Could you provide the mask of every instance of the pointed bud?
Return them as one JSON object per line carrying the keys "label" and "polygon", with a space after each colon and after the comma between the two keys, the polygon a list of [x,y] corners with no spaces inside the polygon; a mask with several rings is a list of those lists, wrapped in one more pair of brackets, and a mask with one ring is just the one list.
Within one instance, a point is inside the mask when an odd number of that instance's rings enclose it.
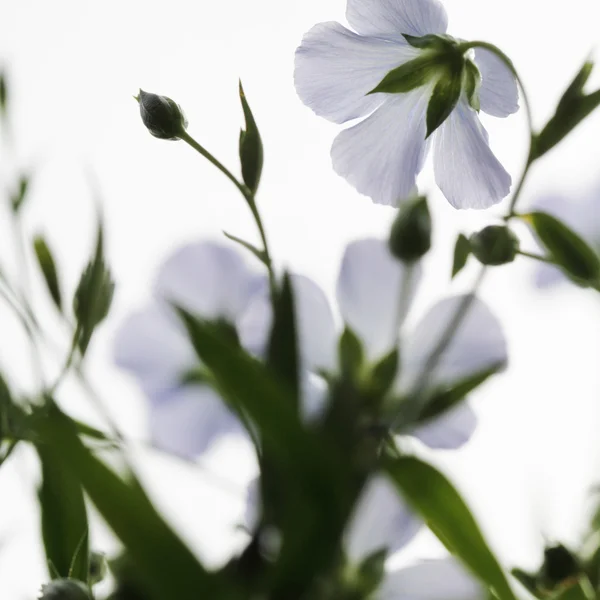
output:
{"label": "pointed bud", "polygon": [[187,128],[188,122],[180,106],[171,99],[165,96],[161,96],[146,92],[140,89],[139,95],[134,98],[138,101],[140,108],[140,114],[143,122],[153,136],[162,139],[174,140],[179,139],[181,133]]}
{"label": "pointed bud", "polygon": [[497,266],[509,263],[513,261],[519,249],[519,241],[513,232],[506,227],[497,225],[499,226],[489,226],[477,233],[472,235],[469,241],[472,254],[484,265]]}
{"label": "pointed bud", "polygon": [[408,201],[400,208],[399,213],[392,227],[389,242],[389,247],[393,256],[405,262],[413,262],[418,260],[429,251],[431,244],[431,237],[432,223],[426,197],[417,197]]}
{"label": "pointed bud", "polygon": [[58,579],[48,584],[42,586],[41,593],[38,597],[39,600],[91,600],[91,595],[88,587],[79,581],[67,579]]}

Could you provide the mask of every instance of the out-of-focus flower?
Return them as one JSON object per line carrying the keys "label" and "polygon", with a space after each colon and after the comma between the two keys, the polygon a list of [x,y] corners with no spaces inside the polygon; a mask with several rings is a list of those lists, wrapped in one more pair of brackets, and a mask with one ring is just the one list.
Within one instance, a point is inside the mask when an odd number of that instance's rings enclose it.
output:
{"label": "out-of-focus flower", "polygon": [[148,93],[140,89],[139,93],[136,99],[139,103],[140,113],[143,122],[153,136],[162,139],[175,140],[179,139],[181,133],[187,128],[188,122],[181,107],[170,98],[151,93]]}
{"label": "out-of-focus flower", "polygon": [[[540,198],[533,203],[533,208],[550,214],[562,221],[585,240],[595,251],[600,252],[600,185],[587,194],[575,199],[557,194],[550,194]],[[569,280],[558,267],[541,263],[536,265],[535,282],[539,288],[547,288],[561,282],[568,282]]]}
{"label": "out-of-focus flower", "polygon": [[[511,178],[490,150],[487,133],[477,117],[480,110],[497,117],[506,117],[518,110],[518,91],[514,76],[494,53],[479,48],[470,56],[463,56],[458,41],[446,35],[447,17],[445,10],[438,0],[348,0],[346,16],[352,31],[335,22],[319,23],[305,35],[296,53],[295,85],[301,100],[318,115],[340,124],[364,116],[361,122],[341,132],[334,141],[331,153],[334,169],[361,193],[369,196],[377,203],[396,206],[413,192],[426,155],[433,142],[435,180],[453,207],[484,209],[502,200],[510,192]],[[395,85],[383,86],[386,91],[374,92],[389,74]]]}

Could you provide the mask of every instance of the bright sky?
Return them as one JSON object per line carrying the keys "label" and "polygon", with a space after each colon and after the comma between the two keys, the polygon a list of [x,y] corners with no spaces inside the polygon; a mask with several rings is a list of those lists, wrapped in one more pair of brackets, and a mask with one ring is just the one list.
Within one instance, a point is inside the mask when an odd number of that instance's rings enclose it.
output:
{"label": "bright sky", "polygon": [[[0,184],[9,189],[19,169],[33,170],[34,180],[25,218],[27,233],[44,231],[56,255],[65,290],[72,291],[93,244],[93,211],[89,180],[97,182],[106,216],[108,253],[117,283],[114,311],[93,345],[89,367],[91,378],[128,435],[144,436],[144,402],[134,384],[111,366],[111,338],[126,313],[145,302],[155,270],[167,253],[183,242],[208,237],[221,240],[221,229],[249,239],[257,239],[250,216],[231,183],[182,143],[156,141],[143,129],[133,97],[140,88],[170,96],[183,106],[190,121],[189,132],[235,172],[240,114],[236,81],[241,77],[265,143],[265,167],[259,202],[276,260],[310,276],[332,292],[342,250],[349,239],[386,233],[394,213],[357,194],[330,168],[329,147],[338,127],[318,118],[298,100],[293,87],[293,53],[304,32],[319,21],[344,20],[345,0],[186,2],[175,0],[165,5],[138,0],[94,2],[23,0],[0,3],[0,64],[9,72],[12,122],[1,151]],[[524,566],[534,566],[542,536],[575,542],[582,525],[582,510],[598,471],[600,296],[566,285],[544,296],[530,285],[531,265],[516,265],[492,271],[482,292],[504,324],[510,345],[510,370],[487,385],[474,399],[482,423],[467,449],[443,458],[504,560]],[[466,39],[482,39],[499,45],[513,60],[530,92],[536,123],[544,123],[570,79],[598,42],[598,0],[571,0],[567,5],[535,0],[445,0],[452,35]],[[234,490],[198,472],[156,459],[145,470],[161,505],[202,555],[217,560],[226,552],[223,530],[243,506],[235,485],[244,475],[224,459],[223,477],[234,484]],[[0,595],[6,599],[33,597],[43,576],[30,563],[40,553],[34,489],[35,459],[22,452],[0,472]],[[436,249],[427,262],[427,280],[416,311],[422,313],[437,296],[470,286],[474,271],[466,270],[452,288],[448,282],[453,242],[458,231],[469,232],[503,213],[503,207],[484,213],[454,211],[435,188],[429,165],[420,179],[422,191],[429,192],[435,219]],[[550,190],[576,196],[597,183],[597,144],[600,115],[596,115],[536,167],[525,191],[524,202]],[[506,120],[484,118],[492,146],[515,180],[525,155],[525,122],[521,113]],[[3,343],[0,347],[0,366],[17,388],[32,390],[30,358],[20,332],[1,309]],[[74,385],[65,385],[62,404],[75,415],[96,417]],[[67,337],[53,317],[36,278],[34,289],[37,305],[62,349]],[[17,274],[6,215],[2,213],[0,256],[10,272]],[[109,538],[100,529],[96,546],[101,550]],[[592,76],[592,84],[600,84],[600,71]]]}

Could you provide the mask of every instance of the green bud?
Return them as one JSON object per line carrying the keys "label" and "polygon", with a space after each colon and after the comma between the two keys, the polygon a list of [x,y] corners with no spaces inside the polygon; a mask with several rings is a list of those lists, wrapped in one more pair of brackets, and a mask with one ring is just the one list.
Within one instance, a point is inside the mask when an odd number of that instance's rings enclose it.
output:
{"label": "green bud", "polygon": [[580,574],[581,568],[577,559],[564,545],[560,544],[550,547],[546,547],[544,551],[544,562],[540,574],[540,578],[545,586],[552,589],[557,585],[567,580]]}
{"label": "green bud", "polygon": [[140,114],[144,124],[152,135],[160,139],[176,140],[180,138],[181,133],[187,128],[188,122],[180,106],[171,99],[167,97],[145,92],[140,89],[139,95],[134,98],[138,101],[140,108]]}
{"label": "green bud", "polygon": [[92,600],[89,588],[82,583],[76,580],[66,579],[59,579],[43,586],[42,587],[40,595],[38,596],[39,600]]}
{"label": "green bud", "polygon": [[482,264],[487,265],[496,266],[506,264],[513,261],[519,249],[519,241],[515,234],[505,226],[495,225],[497,226],[488,226],[481,231],[472,235],[469,241],[472,253]]}
{"label": "green bud", "polygon": [[400,208],[399,213],[392,226],[389,242],[389,247],[392,255],[401,260],[408,263],[417,261],[429,251],[431,244],[432,223],[426,197],[417,197],[408,201]]}

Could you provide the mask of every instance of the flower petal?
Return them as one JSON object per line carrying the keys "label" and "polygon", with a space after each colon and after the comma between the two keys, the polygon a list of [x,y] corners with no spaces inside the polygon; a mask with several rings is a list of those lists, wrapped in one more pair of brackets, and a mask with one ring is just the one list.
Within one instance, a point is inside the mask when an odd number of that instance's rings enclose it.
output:
{"label": "flower petal", "polygon": [[494,53],[478,47],[475,51],[475,62],[482,76],[481,86],[479,91],[481,110],[495,117],[506,117],[516,112],[519,108],[519,93],[516,78],[504,63]]}
{"label": "flower petal", "polygon": [[461,209],[469,208],[485,209],[499,202],[509,193],[512,181],[510,176],[489,148],[487,132],[479,121],[477,113],[462,99],[452,113],[435,133],[434,167],[436,182],[452,206]]}
{"label": "flower petal", "polygon": [[411,434],[429,447],[435,449],[447,450],[459,448],[467,442],[473,434],[477,425],[477,418],[474,412],[467,402],[462,403],[444,413],[438,417],[433,419],[429,422],[415,429]]}
{"label": "flower petal", "polygon": [[382,587],[377,596],[381,600],[482,600],[488,595],[475,578],[468,573],[456,559],[452,558],[443,559],[425,560],[413,565],[388,572],[385,577]]}
{"label": "flower petal", "polygon": [[[430,387],[446,386],[494,367],[503,367],[507,361],[506,341],[500,324],[484,302],[475,297],[446,349],[442,354],[435,370],[428,378]],[[401,346],[402,370],[400,382],[403,393],[409,393],[420,376],[425,364],[454,318],[465,296],[455,296],[441,301],[432,307],[410,335],[406,337]]]}
{"label": "flower petal", "polygon": [[407,34],[415,36],[421,36],[437,33],[446,33],[448,21],[446,12],[442,4],[437,0],[348,0],[346,15],[349,24],[359,33],[364,35]]}
{"label": "flower petal", "polygon": [[367,484],[357,505],[350,523],[346,538],[346,550],[350,559],[355,562],[359,562],[374,552],[384,549],[394,552],[404,546],[414,537],[421,527],[421,521],[410,511],[388,479],[381,476],[375,476]]}
{"label": "flower petal", "polygon": [[209,319],[224,318],[233,323],[255,293],[265,285],[266,275],[258,275],[250,270],[238,252],[226,246],[211,242],[203,242],[184,246],[173,254],[163,265],[159,272],[155,286],[157,295],[164,299],[177,304],[196,314]]}
{"label": "flower petal", "polygon": [[421,170],[428,146],[426,139],[426,110],[431,91],[429,86],[424,86],[408,93],[391,95],[374,113],[361,122],[341,132],[335,139],[332,147],[331,154],[334,170],[361,193],[371,197],[375,203],[398,206],[400,201],[410,196],[416,184],[416,177]]}
{"label": "flower petal", "polygon": [[349,244],[343,257],[337,285],[337,296],[339,307],[345,322],[358,336],[363,342],[368,357],[372,360],[379,358],[393,348],[397,340],[400,327],[408,311],[420,280],[421,270],[419,265],[408,267],[391,256],[386,241],[375,239],[365,239]]}
{"label": "flower petal", "polygon": [[318,115],[337,123],[341,123],[370,113],[384,101],[385,95],[380,93],[367,96],[366,94],[377,86],[388,72],[419,54],[419,50],[408,45],[405,39],[391,40],[363,37],[334,22],[319,23],[306,33],[295,55],[295,86],[300,99]]}
{"label": "flower petal", "polygon": [[150,421],[151,437],[154,444],[165,451],[188,457],[198,456],[207,450],[212,443],[225,434],[247,435],[242,425],[235,415],[229,410],[222,399],[209,387],[200,385],[176,387],[153,399],[150,409]]}
{"label": "flower petal", "polygon": [[138,378],[144,392],[148,395],[159,393],[162,389],[172,386],[185,369],[197,363],[194,352],[174,314],[170,313],[167,307],[163,307],[155,303],[147,308],[133,314],[125,320],[118,331],[114,341],[114,359],[118,366],[129,371]]}

